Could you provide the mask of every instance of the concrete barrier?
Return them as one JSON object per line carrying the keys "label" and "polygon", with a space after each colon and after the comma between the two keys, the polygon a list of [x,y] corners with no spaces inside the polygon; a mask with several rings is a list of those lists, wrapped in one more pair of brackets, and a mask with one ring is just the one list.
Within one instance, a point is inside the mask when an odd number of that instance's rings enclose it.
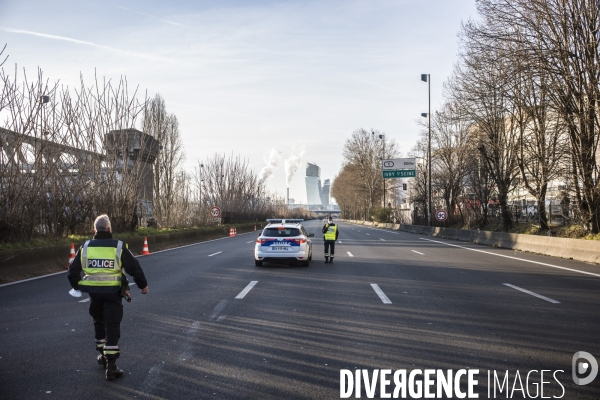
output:
{"label": "concrete barrier", "polygon": [[[70,244],[5,251],[0,251],[0,283],[4,283],[57,272],[64,271],[69,259]],[[150,253],[157,251],[180,246],[229,236],[229,225],[225,226],[213,227],[209,229],[185,231],[159,235],[147,236]],[[138,255],[142,252],[144,236],[121,239],[126,243],[133,254]],[[253,231],[255,223],[236,226],[237,234]],[[76,251],[82,243],[75,243]],[[114,238],[120,239],[117,233]],[[258,229],[262,224],[256,224]]]}
{"label": "concrete barrier", "polygon": [[561,238],[536,235],[519,234],[500,232],[465,230],[445,228],[420,226],[402,225],[401,230],[412,233],[456,240],[465,241],[497,247],[523,251],[556,257],[592,263],[600,263],[600,242],[596,241],[581,239]]}
{"label": "concrete barrier", "polygon": [[[592,263],[600,264],[600,241],[552,237],[536,235],[519,234],[500,232],[468,230],[414,225],[400,225],[395,224],[389,229],[400,230],[415,234],[449,239],[475,243],[491,246],[516,250]],[[388,228],[389,224],[379,224],[380,227]],[[360,223],[361,221],[345,220],[351,223]]]}

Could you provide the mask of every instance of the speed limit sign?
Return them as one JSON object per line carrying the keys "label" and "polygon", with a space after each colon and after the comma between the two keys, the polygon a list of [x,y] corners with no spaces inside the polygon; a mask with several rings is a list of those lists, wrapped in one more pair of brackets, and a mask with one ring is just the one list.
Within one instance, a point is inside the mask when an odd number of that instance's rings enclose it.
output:
{"label": "speed limit sign", "polygon": [[445,221],[447,218],[447,212],[444,210],[438,210],[435,215],[436,219],[441,222]]}
{"label": "speed limit sign", "polygon": [[213,206],[210,210],[210,214],[212,217],[217,218],[221,216],[221,210],[219,207],[215,206]]}

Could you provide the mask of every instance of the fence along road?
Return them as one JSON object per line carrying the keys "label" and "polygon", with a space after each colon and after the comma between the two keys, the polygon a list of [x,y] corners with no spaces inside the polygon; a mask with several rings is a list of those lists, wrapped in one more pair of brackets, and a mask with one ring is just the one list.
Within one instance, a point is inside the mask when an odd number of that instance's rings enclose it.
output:
{"label": "fence along road", "polygon": [[[577,271],[597,272],[596,266],[468,244],[463,245],[513,257],[507,258],[421,240],[419,235],[368,228],[341,223],[334,264],[323,263],[322,221],[306,221],[306,228],[315,234],[311,267],[268,265],[258,268],[252,264],[255,232],[155,254],[140,259],[152,290],[145,297],[133,290],[134,301],[125,305],[119,366],[125,370],[125,377],[108,385],[95,361],[93,330],[86,303],[69,296],[66,275],[59,275],[0,288],[0,385],[4,398],[84,398],[93,392],[96,398],[188,398],[219,399],[339,398],[340,369],[480,368],[480,398],[486,398],[485,370],[563,369],[562,381],[568,398],[599,398],[598,382],[577,388],[570,379],[570,359],[577,350],[600,355],[597,333],[600,329],[597,305],[600,300],[600,279]],[[557,385],[545,388],[544,396],[561,395]],[[527,260],[565,266],[568,270],[547,267]],[[511,285],[558,302],[553,303],[507,285]]]}

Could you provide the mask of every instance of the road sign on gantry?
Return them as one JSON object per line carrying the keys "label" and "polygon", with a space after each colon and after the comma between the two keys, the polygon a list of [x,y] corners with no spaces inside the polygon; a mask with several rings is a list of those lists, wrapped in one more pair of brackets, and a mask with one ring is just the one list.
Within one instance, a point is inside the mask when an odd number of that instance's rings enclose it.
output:
{"label": "road sign on gantry", "polygon": [[406,169],[404,170],[382,170],[383,178],[401,178],[416,177],[416,170],[412,169]]}
{"label": "road sign on gantry", "polygon": [[389,159],[383,160],[382,168],[384,171],[389,170],[398,170],[405,169],[414,170],[416,167],[416,162],[415,158],[400,158],[396,159]]}
{"label": "road sign on gantry", "polygon": [[442,222],[446,220],[447,218],[447,212],[444,210],[439,210],[435,213],[435,217],[438,221]]}
{"label": "road sign on gantry", "polygon": [[213,206],[210,210],[210,214],[212,217],[217,218],[221,216],[221,210],[219,207],[215,206]]}

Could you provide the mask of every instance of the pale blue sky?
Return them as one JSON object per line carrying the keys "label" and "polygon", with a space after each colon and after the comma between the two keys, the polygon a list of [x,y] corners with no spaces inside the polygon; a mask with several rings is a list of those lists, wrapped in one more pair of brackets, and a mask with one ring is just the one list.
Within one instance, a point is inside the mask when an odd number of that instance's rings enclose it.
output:
{"label": "pale blue sky", "polygon": [[[407,152],[415,143],[419,129],[416,122],[427,109],[427,85],[419,80],[421,72],[432,74],[432,109],[440,105],[443,82],[451,73],[458,49],[456,35],[462,22],[476,16],[475,0],[319,1],[190,1],[168,2],[133,0],[96,1],[70,0],[45,1],[31,0],[0,0],[0,44],[7,43],[10,57],[4,68],[24,67],[32,74],[39,65],[50,79],[72,86],[78,82],[79,74],[91,85],[95,67],[101,76],[114,79],[126,74],[129,84],[152,96],[158,92],[165,98],[168,110],[178,116],[186,153],[186,169],[191,170],[198,160],[216,152],[240,154],[259,172],[271,147],[283,152],[279,165],[267,186],[283,195],[286,187],[283,160],[289,156],[293,145],[306,147],[303,160],[317,163],[322,169],[322,179],[333,178],[340,168],[344,141],[357,128],[381,130],[398,142],[403,152]],[[305,202],[304,171],[301,167],[290,184],[291,198]]]}

